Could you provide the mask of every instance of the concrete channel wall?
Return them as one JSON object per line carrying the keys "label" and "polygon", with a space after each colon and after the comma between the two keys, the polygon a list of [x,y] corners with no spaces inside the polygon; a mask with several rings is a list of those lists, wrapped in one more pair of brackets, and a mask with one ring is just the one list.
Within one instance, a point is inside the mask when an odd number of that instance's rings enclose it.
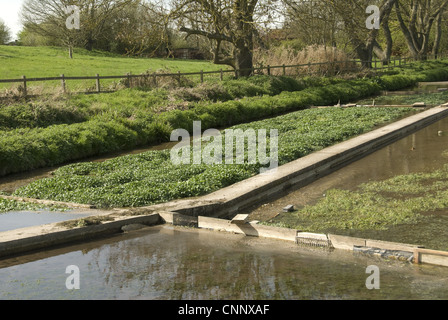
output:
{"label": "concrete channel wall", "polygon": [[448,252],[426,249],[421,246],[335,235],[310,233],[292,229],[261,225],[257,222],[245,222],[208,217],[193,217],[174,212],[155,212],[131,211],[116,211],[108,213],[103,213],[100,217],[108,217],[103,223],[86,227],[72,227],[57,223],[42,226],[32,227],[0,233],[0,259],[40,251],[58,246],[93,240],[98,238],[123,232],[129,232],[146,227],[164,224],[170,224],[176,226],[185,226],[214,231],[231,233],[254,237],[259,237],[282,241],[294,242],[298,245],[309,247],[316,247],[333,250],[346,250],[366,254],[375,255],[390,259],[404,260],[415,263],[439,265],[448,267]]}
{"label": "concrete channel wall", "polygon": [[[228,220],[216,218],[198,216],[200,217],[194,218],[197,228],[243,235],[254,237],[259,237],[294,242],[299,245],[311,247],[318,247],[327,249],[344,250],[358,253],[411,262],[418,264],[430,264],[448,267],[448,252],[436,250],[426,249],[422,246],[418,245],[368,239],[329,234],[320,234],[304,232],[292,229],[261,225],[257,222],[236,222],[233,220]],[[190,216],[183,216],[182,214],[171,212],[160,213],[162,221],[170,224],[184,226],[186,221],[193,218]]]}
{"label": "concrete channel wall", "polygon": [[[296,242],[300,244],[329,247],[354,251],[358,249],[377,249],[393,253],[412,252],[414,262],[439,264],[448,266],[448,254],[433,251],[416,246],[402,245],[355,238],[343,238],[339,236],[304,233],[294,230],[264,226],[253,222],[236,224],[231,221],[213,218],[227,217],[231,218],[240,211],[255,205],[263,204],[285,193],[288,189],[302,187],[332,172],[385,146],[448,116],[448,104],[429,109],[404,119],[312,154],[282,166],[274,173],[254,177],[200,198],[173,201],[168,203],[136,209],[122,210],[111,210],[107,212],[101,212],[101,217],[109,217],[94,225],[69,227],[56,224],[27,228],[0,233],[0,257],[25,253],[34,250],[43,250],[48,247],[86,240],[123,231],[127,225],[153,225],[163,223],[168,223],[244,234],[250,236],[256,236]],[[92,210],[93,217],[98,211]]]}

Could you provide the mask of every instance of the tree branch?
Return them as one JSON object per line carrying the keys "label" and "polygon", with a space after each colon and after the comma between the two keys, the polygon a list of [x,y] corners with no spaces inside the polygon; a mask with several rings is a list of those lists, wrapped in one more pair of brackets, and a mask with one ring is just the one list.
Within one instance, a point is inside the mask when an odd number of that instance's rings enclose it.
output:
{"label": "tree branch", "polygon": [[181,27],[179,31],[184,32],[188,34],[187,37],[191,35],[199,35],[204,36],[211,40],[224,41],[226,41],[232,43],[234,42],[233,38],[219,33],[212,33],[200,30],[197,30],[184,27]]}

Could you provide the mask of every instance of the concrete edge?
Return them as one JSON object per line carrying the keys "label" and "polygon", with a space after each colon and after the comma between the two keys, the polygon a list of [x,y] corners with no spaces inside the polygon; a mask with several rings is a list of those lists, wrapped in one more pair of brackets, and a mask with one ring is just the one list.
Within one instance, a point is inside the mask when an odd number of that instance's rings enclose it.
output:
{"label": "concrete edge", "polygon": [[[31,253],[35,251],[67,244],[92,240],[105,236],[126,232],[126,226],[140,225],[149,226],[168,224],[176,226],[184,226],[213,231],[230,233],[253,237],[257,237],[292,242],[299,245],[373,254],[380,252],[383,257],[400,259],[404,258],[417,264],[428,264],[448,267],[448,251],[442,251],[422,248],[422,246],[392,242],[359,238],[330,234],[323,234],[304,232],[298,230],[286,228],[262,225],[257,222],[248,222],[244,224],[234,224],[229,220],[204,216],[194,217],[174,212],[161,211],[144,214],[140,211],[138,216],[132,216],[136,212],[128,211],[115,211],[107,215],[98,216],[114,218],[110,221],[106,220],[98,225],[71,228],[62,226],[58,223],[26,228],[0,233],[0,259],[23,254]],[[75,222],[83,219],[68,221]]]}
{"label": "concrete edge", "polygon": [[[95,216],[67,221],[63,223],[55,223],[39,226],[24,228],[0,233],[0,258],[15,255],[23,254],[34,251],[65,244],[91,240],[101,237],[122,232],[122,228],[129,225],[139,224],[149,226],[156,225],[162,223],[161,216],[157,213],[148,213],[147,215],[131,216],[122,215],[125,212],[119,212],[115,211],[99,216]],[[75,227],[66,226],[62,225],[73,222],[85,221],[94,218],[99,218],[101,222],[95,225]]]}
{"label": "concrete edge", "polygon": [[[418,264],[428,264],[448,267],[448,251],[426,249],[419,245],[401,243],[360,238],[330,234],[320,234],[304,232],[292,229],[260,225],[254,222],[249,222],[243,225],[232,224],[231,221],[217,218],[199,216],[198,219],[198,228],[221,232],[240,234],[247,236],[259,237],[294,242],[300,245],[305,245],[311,247],[322,247],[332,249],[348,251],[373,255],[400,260],[404,260]],[[180,215],[175,212],[174,215]]]}

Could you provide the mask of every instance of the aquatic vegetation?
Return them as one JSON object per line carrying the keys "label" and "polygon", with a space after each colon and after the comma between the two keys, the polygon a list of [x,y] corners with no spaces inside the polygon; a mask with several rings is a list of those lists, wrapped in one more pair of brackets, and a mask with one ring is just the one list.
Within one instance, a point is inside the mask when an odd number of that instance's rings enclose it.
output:
{"label": "aquatic vegetation", "polygon": [[[260,164],[218,165],[186,165],[176,166],[171,162],[169,149],[164,151],[154,151],[112,159],[102,163],[83,163],[66,166],[57,170],[52,178],[39,180],[17,190],[14,195],[36,198],[92,204],[102,207],[135,207],[149,205],[181,198],[194,197],[207,194],[248,178],[259,173]],[[231,129],[277,129],[279,133],[278,157],[280,166],[310,153],[372,129],[377,125],[396,119],[412,112],[413,109],[359,108],[334,108],[323,109],[308,109],[269,119],[232,127]]]}
{"label": "aquatic vegetation", "polygon": [[42,210],[59,211],[63,211],[68,209],[66,208],[59,207],[53,206],[49,207],[49,206],[18,201],[0,198],[0,214],[5,213],[11,211],[37,211]]}
{"label": "aquatic vegetation", "polygon": [[373,181],[362,184],[354,191],[335,189],[327,191],[324,197],[315,204],[306,206],[302,209],[291,214],[285,214],[277,220],[267,223],[270,224],[286,226],[306,231],[319,232],[334,232],[343,233],[347,230],[361,231],[366,230],[386,230],[395,226],[420,223],[436,212],[448,210],[448,164],[441,169],[426,173],[417,173],[397,176],[383,181]]}

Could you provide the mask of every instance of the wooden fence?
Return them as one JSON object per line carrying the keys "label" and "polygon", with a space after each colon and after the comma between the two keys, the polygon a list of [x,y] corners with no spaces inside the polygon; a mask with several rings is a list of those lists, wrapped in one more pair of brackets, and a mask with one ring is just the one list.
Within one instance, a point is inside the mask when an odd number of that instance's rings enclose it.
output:
{"label": "wooden fence", "polygon": [[[360,71],[366,64],[370,64],[373,71],[378,71],[408,64],[412,60],[409,58],[397,57],[389,61],[388,64],[384,64],[379,60],[373,60],[366,63],[356,60],[338,61],[289,65],[259,67],[255,67],[249,70],[251,75],[258,75],[262,74],[273,75],[293,76],[314,75],[318,74],[325,75],[332,75]],[[66,82],[76,80],[91,80],[95,82],[95,92],[98,93],[102,92],[101,87],[101,80],[114,79],[123,80],[127,80],[128,86],[131,87],[132,79],[140,78],[151,79],[157,87],[158,78],[171,77],[176,79],[181,83],[181,77],[187,77],[198,76],[202,84],[206,75],[217,75],[221,81],[224,80],[224,75],[230,73],[237,79],[243,70],[221,70],[217,71],[204,71],[189,73],[181,73],[180,71],[176,73],[159,73],[134,75],[130,74],[113,76],[101,76],[97,74],[94,76],[73,76],[69,77],[64,75],[57,77],[29,78],[23,76],[19,79],[0,79],[0,83],[21,83],[20,94],[28,98],[28,84],[32,82],[36,82],[59,81],[63,92],[67,92]]]}

